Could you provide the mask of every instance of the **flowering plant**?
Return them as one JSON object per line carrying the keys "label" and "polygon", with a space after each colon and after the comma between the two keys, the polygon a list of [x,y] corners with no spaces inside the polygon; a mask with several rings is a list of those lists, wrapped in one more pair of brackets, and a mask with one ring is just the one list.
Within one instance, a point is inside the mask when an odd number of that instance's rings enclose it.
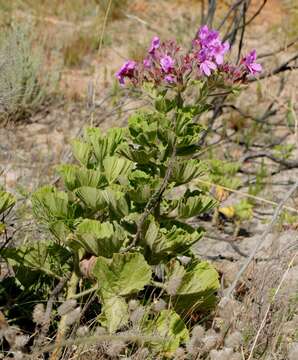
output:
{"label": "flowering plant", "polygon": [[[179,46],[173,41],[161,42],[157,36],[153,38],[147,56],[142,63],[127,61],[116,74],[121,85],[125,85],[128,79],[133,86],[143,86],[153,101],[155,109],[136,112],[130,117],[127,128],[112,128],[105,135],[97,128],[86,128],[83,139],[72,141],[72,150],[78,164],[63,164],[57,168],[64,183],[64,192],[53,186],[45,186],[35,192],[32,197],[33,211],[38,220],[49,230],[53,237],[52,241],[43,241],[6,252],[6,256],[13,265],[39,273],[56,280],[69,279],[66,294],[68,300],[80,299],[93,292],[97,294],[98,310],[97,319],[107,332],[112,333],[133,329],[149,336],[157,335],[166,340],[161,343],[151,342],[147,346],[169,356],[190,336],[186,325],[192,320],[191,314],[208,311],[216,301],[216,293],[219,287],[218,274],[212,265],[205,261],[199,261],[192,248],[203,236],[204,230],[199,224],[199,217],[213,209],[217,202],[202,189],[193,185],[193,181],[207,171],[205,164],[199,159],[200,149],[199,142],[204,128],[195,121],[198,116],[210,109],[209,97],[217,88],[233,91],[234,87],[244,82],[249,74],[253,75],[261,71],[254,51],[242,59],[239,65],[231,65],[223,59],[229,50],[229,44],[220,40],[218,33],[204,25],[198,32],[189,52],[183,54]],[[61,315],[57,337],[57,348],[66,335],[70,325],[65,315]],[[132,300],[138,304],[137,309],[130,306]],[[80,307],[75,318],[80,322]],[[189,95],[188,90],[193,87],[195,91]]]}
{"label": "flowering plant", "polygon": [[260,64],[256,63],[256,50],[252,51],[242,59],[239,65],[230,64],[224,60],[226,54],[229,52],[230,46],[228,42],[222,42],[217,31],[211,30],[205,25],[200,28],[195,38],[192,42],[191,49],[187,52],[183,52],[181,48],[173,41],[162,42],[156,35],[152,40],[147,56],[141,64],[131,60],[126,62],[116,74],[121,85],[125,85],[125,80],[129,79],[134,85],[141,84],[145,82],[151,82],[155,85],[173,86],[177,86],[181,89],[185,88],[190,80],[203,80],[211,76],[218,77],[222,77],[231,83],[244,83],[248,75],[255,75],[261,72],[262,68]]}

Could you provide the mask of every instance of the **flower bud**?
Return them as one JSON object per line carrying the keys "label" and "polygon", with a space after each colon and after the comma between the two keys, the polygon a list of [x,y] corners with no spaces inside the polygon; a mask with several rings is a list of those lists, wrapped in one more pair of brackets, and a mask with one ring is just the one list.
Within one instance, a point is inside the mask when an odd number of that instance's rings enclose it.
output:
{"label": "flower bud", "polygon": [[67,300],[60,305],[57,310],[59,315],[61,316],[65,315],[73,310],[74,310],[75,307],[77,303],[78,302],[74,299],[70,299],[68,300]]}
{"label": "flower bud", "polygon": [[233,353],[233,350],[230,348],[225,348],[221,350],[211,350],[210,355],[210,360],[230,360]]}
{"label": "flower bud", "polygon": [[133,299],[128,302],[128,307],[130,311],[133,311],[137,309],[137,306],[138,308],[140,304],[138,300],[135,300]]}
{"label": "flower bud", "polygon": [[66,326],[70,326],[71,325],[78,321],[80,319],[81,311],[81,307],[77,307],[76,309],[72,310],[73,311],[67,313],[65,321]]}
{"label": "flower bud", "polygon": [[33,320],[33,322],[37,324],[37,325],[41,325],[44,321],[45,313],[44,306],[41,302],[34,307],[34,308],[32,316]]}
{"label": "flower bud", "polygon": [[166,309],[167,307],[167,303],[162,299],[157,300],[159,301],[154,302],[152,306],[152,310],[157,313],[161,312],[161,311]]}
{"label": "flower bud", "polygon": [[177,292],[180,286],[182,281],[182,277],[180,276],[171,276],[166,286],[167,293],[172,296],[176,295]]}
{"label": "flower bud", "polygon": [[126,345],[124,341],[116,340],[118,341],[113,341],[109,343],[107,348],[106,353],[107,355],[113,358],[119,356],[125,347],[125,345]]}
{"label": "flower bud", "polygon": [[235,331],[226,337],[225,341],[225,345],[226,347],[235,349],[239,348],[242,342],[242,336],[240,332],[239,331]]}
{"label": "flower bud", "polygon": [[86,326],[80,326],[77,330],[76,335],[79,337],[83,337],[87,335],[88,335],[89,331],[88,327]]}
{"label": "flower bud", "polygon": [[29,340],[29,336],[27,335],[19,335],[15,337],[15,339],[14,346],[19,349],[23,348],[28,342]]}

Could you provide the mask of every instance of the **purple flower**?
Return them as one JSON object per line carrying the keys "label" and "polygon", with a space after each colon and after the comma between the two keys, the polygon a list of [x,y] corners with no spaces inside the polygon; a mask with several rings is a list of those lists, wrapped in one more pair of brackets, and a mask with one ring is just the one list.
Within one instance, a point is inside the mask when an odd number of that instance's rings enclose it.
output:
{"label": "purple flower", "polygon": [[164,76],[166,77],[164,78],[166,82],[172,84],[176,82],[176,80],[174,76],[172,75],[166,75],[168,76]]}
{"label": "purple flower", "polygon": [[165,73],[169,73],[174,67],[174,61],[172,57],[168,55],[166,55],[160,59],[160,64],[162,68],[162,69]]}
{"label": "purple flower", "polygon": [[217,67],[215,63],[209,60],[205,60],[200,64],[200,68],[201,72],[207,76],[210,76],[211,74],[211,70],[216,70]]}
{"label": "purple flower", "polygon": [[149,54],[153,55],[156,49],[158,49],[160,46],[160,41],[159,37],[155,36],[155,38],[154,36],[151,42],[151,46],[149,50]]}
{"label": "purple flower", "polygon": [[124,85],[125,81],[125,77],[129,78],[133,78],[135,69],[136,69],[136,65],[137,65],[135,61],[130,60],[126,62],[125,62],[118,72],[116,74],[117,79],[118,79],[120,84],[123,85]]}
{"label": "purple flower", "polygon": [[197,56],[201,73],[207,75],[205,76],[210,76],[212,70],[216,70],[217,66],[212,60],[212,57],[208,49],[202,49],[198,54]]}
{"label": "purple flower", "polygon": [[215,62],[219,65],[223,64],[224,58],[225,53],[230,49],[230,46],[228,42],[222,43],[219,40],[217,43],[212,46],[212,53],[215,59]]}
{"label": "purple flower", "polygon": [[207,25],[200,27],[196,38],[193,43],[195,47],[199,45],[199,51],[197,55],[200,65],[201,72],[208,76],[211,74],[211,70],[215,70],[217,66],[223,64],[224,60],[224,54],[228,51],[230,47],[228,42],[222,43],[219,38],[219,33],[214,30],[209,30]]}
{"label": "purple flower", "polygon": [[213,42],[218,40],[219,36],[218,32],[214,30],[209,30],[208,26],[206,25],[205,25],[201,27],[198,32],[198,36],[200,40],[201,44],[201,46],[208,46],[212,44]]}
{"label": "purple flower", "polygon": [[254,75],[261,72],[262,70],[262,66],[258,63],[254,62],[256,61],[256,51],[254,48],[248,55],[243,58],[242,62],[246,67],[249,72],[253,75]]}
{"label": "purple flower", "polygon": [[150,59],[146,58],[143,60],[143,63],[144,67],[148,69],[149,68],[151,67],[152,63]]}

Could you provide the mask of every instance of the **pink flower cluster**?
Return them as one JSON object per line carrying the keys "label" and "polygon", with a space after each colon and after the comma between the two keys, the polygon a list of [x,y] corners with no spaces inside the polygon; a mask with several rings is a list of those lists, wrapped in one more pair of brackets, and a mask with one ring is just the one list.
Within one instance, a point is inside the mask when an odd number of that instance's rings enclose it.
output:
{"label": "pink flower cluster", "polygon": [[134,84],[142,83],[146,81],[169,86],[174,86],[178,84],[184,84],[189,78],[196,78],[209,77],[214,73],[221,74],[233,82],[244,82],[248,74],[255,75],[261,72],[262,68],[260,64],[256,63],[256,51],[254,50],[244,57],[239,65],[231,65],[223,59],[230,48],[229,42],[222,42],[217,31],[211,30],[205,25],[200,28],[192,44],[191,50],[186,54],[181,53],[180,47],[173,41],[161,42],[157,36],[153,37],[147,56],[141,64],[131,60],[125,62],[116,75],[121,85],[125,85],[125,79],[129,79]]}
{"label": "pink flower cluster", "polygon": [[212,71],[215,71],[219,65],[223,64],[224,60],[224,56],[228,51],[230,47],[229,42],[222,43],[219,37],[219,33],[214,30],[209,30],[206,25],[200,28],[198,32],[197,37],[193,42],[193,46],[196,50],[196,57],[201,74],[208,76],[210,76]]}

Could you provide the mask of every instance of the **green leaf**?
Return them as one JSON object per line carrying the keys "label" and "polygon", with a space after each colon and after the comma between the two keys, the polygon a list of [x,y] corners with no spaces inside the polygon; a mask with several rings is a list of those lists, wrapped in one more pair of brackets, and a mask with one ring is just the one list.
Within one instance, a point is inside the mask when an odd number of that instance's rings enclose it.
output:
{"label": "green leaf", "polygon": [[157,137],[157,132],[160,118],[161,118],[160,114],[158,115],[155,113],[138,112],[130,117],[128,121],[128,126],[131,137],[133,140],[133,142],[139,145],[147,145],[151,146],[156,141]]}
{"label": "green leaf", "polygon": [[50,276],[57,277],[63,276],[66,270],[69,270],[69,260],[71,260],[71,253],[64,247],[47,240],[48,241],[40,241],[30,244],[21,246],[17,248],[7,248],[3,250],[2,256],[8,260],[10,264],[14,267],[22,266],[33,271],[40,271],[45,273]]}
{"label": "green leaf", "polygon": [[107,206],[106,200],[104,194],[104,190],[102,190],[92,187],[86,186],[82,186],[84,187],[77,188],[74,192],[77,197],[89,208],[95,211],[98,210],[104,210]]}
{"label": "green leaf", "polygon": [[69,164],[64,164],[57,167],[59,175],[61,176],[67,189],[71,191],[75,190],[77,188],[84,186],[94,187],[96,188],[105,185],[106,183],[104,175],[99,171],[85,168],[81,168],[75,165]]}
{"label": "green leaf", "polygon": [[49,222],[54,221],[58,219],[66,219],[74,217],[69,206],[68,197],[66,193],[58,191],[55,187],[51,186],[44,186],[36,191],[32,196],[33,211],[36,217],[42,221]]}
{"label": "green leaf", "polygon": [[151,147],[151,149],[137,148],[132,145],[124,144],[118,149],[118,153],[127,159],[139,164],[143,165],[146,164],[150,164],[157,156],[157,149]]}
{"label": "green leaf", "polygon": [[2,222],[0,222],[0,236],[3,232],[4,234],[5,228],[6,230],[6,225]]}
{"label": "green leaf", "polygon": [[203,230],[199,228],[196,230],[185,224],[170,222],[169,225],[169,229],[165,228],[160,228],[160,225],[151,216],[150,222],[143,241],[143,245],[145,246],[145,250],[146,258],[150,259],[150,263],[156,263],[167,257],[176,257],[177,255],[186,253],[191,247],[194,244],[203,236]]}
{"label": "green leaf", "polygon": [[148,175],[142,171],[136,170],[131,173],[129,177],[130,185],[131,185],[128,193],[132,201],[138,204],[142,204],[147,203],[152,196],[156,191],[159,186],[161,181],[160,178],[153,178]]}
{"label": "green leaf", "polygon": [[132,169],[134,165],[131,161],[113,156],[114,157],[106,157],[103,162],[103,164],[105,175],[109,184],[116,182],[116,181],[120,176],[123,177],[127,177],[129,173]]}
{"label": "green leaf", "polygon": [[102,164],[104,159],[109,156],[113,156],[115,153],[119,144],[123,141],[124,129],[118,128],[113,128],[109,130],[107,134],[103,135],[99,128],[87,128],[85,131],[85,137],[89,143],[91,143],[96,158],[102,166]]}
{"label": "green leaf", "polygon": [[[199,308],[206,310],[213,306],[216,300],[216,296],[215,295],[220,286],[218,278],[218,273],[212,265],[204,261],[202,262],[196,261],[186,268],[186,271],[182,279],[180,287],[178,288],[173,300],[176,309],[180,312],[189,314]],[[183,266],[175,264],[177,266]]]}
{"label": "green leaf", "polygon": [[76,242],[88,252],[92,254],[97,256],[101,256],[109,258],[113,256],[113,253],[119,251],[122,245],[126,238],[125,232],[116,222],[112,223],[108,222],[101,222],[96,220],[84,219],[78,226],[75,233],[76,237]]}
{"label": "green leaf", "polygon": [[121,218],[127,216],[129,213],[129,207],[124,193],[115,189],[115,190],[111,188],[105,188],[107,189],[103,191],[103,195],[107,204],[108,204],[110,210],[112,214],[119,218],[120,217]]}
{"label": "green leaf", "polygon": [[190,123],[191,124],[187,124],[183,130],[183,133],[179,136],[178,140],[177,149],[177,155],[192,155],[197,152],[200,148],[198,145],[199,140],[202,130],[202,126],[198,124]]}
{"label": "green leaf", "polygon": [[124,194],[120,191],[114,190],[111,188],[107,188],[103,190],[85,186],[75,190],[76,195],[86,206],[94,211],[103,210],[109,209],[113,215],[117,217],[121,217],[125,216],[129,214],[129,210],[127,202]]}
{"label": "green leaf", "polygon": [[7,192],[0,190],[0,214],[7,210],[15,204],[16,200],[14,196]]}
{"label": "green leaf", "polygon": [[253,214],[253,205],[247,200],[241,200],[239,203],[234,206],[235,211],[235,215],[241,220],[248,220],[252,218]]}
{"label": "green leaf", "polygon": [[207,110],[208,110],[208,105],[197,105],[193,106],[186,106],[178,111],[177,123],[176,130],[176,134],[178,135],[177,144],[177,155],[194,154],[199,148],[198,143],[203,129],[202,125],[198,124],[193,121],[194,117]]}
{"label": "green leaf", "polygon": [[183,219],[187,219],[194,216],[199,216],[199,215],[207,212],[215,207],[217,203],[215,200],[208,196],[200,194],[200,195],[191,196],[191,194],[186,194],[186,195],[183,199],[179,201],[178,210],[178,217]]}
{"label": "green leaf", "polygon": [[71,229],[66,224],[64,220],[59,220],[57,221],[51,222],[49,225],[49,229],[54,236],[58,239],[64,242],[65,242],[68,236],[71,232]]}
{"label": "green leaf", "polygon": [[120,328],[128,323],[129,317],[128,307],[126,302],[124,298],[119,296],[111,296],[111,297],[102,295],[102,299],[103,307],[101,315],[98,318],[102,326],[105,326],[110,334],[114,333]]}
{"label": "green leaf", "polygon": [[151,269],[145,260],[142,254],[138,253],[114,253],[112,260],[110,260],[100,257],[97,260],[92,271],[100,286],[100,292],[104,292],[105,296],[117,296],[123,296],[138,292],[143,289],[145,285],[149,284],[151,277]]}
{"label": "green leaf", "polygon": [[160,342],[152,342],[148,345],[151,347],[162,352],[164,356],[172,358],[173,354],[182,343],[186,343],[189,339],[189,333],[183,321],[175,311],[169,309],[167,310],[163,310],[158,314],[156,318],[146,321],[142,329],[147,335],[152,336],[160,336],[161,340],[164,339],[164,341]]}
{"label": "green leaf", "polygon": [[82,165],[87,166],[91,157],[92,153],[92,150],[90,145],[84,142],[77,140],[73,140],[71,143],[72,151],[74,155],[74,156]]}
{"label": "green leaf", "polygon": [[240,166],[240,164],[236,162],[229,162],[216,159],[209,159],[208,162],[209,169],[208,174],[210,177],[211,182],[219,185],[234,189],[238,188],[242,183],[241,179],[237,176]]}
{"label": "green leaf", "polygon": [[204,172],[205,170],[205,166],[198,160],[193,159],[191,160],[186,160],[178,161],[174,164],[172,173],[170,178],[170,182],[175,182],[175,185],[181,185],[189,182],[197,177],[201,176]]}

